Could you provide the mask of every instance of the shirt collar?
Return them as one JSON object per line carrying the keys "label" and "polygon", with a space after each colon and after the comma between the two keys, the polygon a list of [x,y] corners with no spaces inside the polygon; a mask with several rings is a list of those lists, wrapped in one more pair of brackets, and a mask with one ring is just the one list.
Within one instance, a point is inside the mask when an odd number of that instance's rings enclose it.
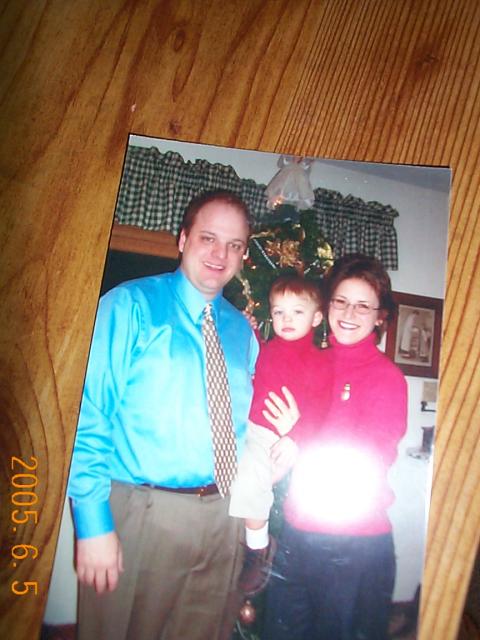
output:
{"label": "shirt collar", "polygon": [[338,342],[332,333],[330,334],[328,339],[337,360],[344,360],[347,364],[367,362],[373,358],[377,357],[380,352],[377,346],[377,338],[375,333],[373,330],[371,333],[361,340],[353,344],[346,345]]}
{"label": "shirt collar", "polygon": [[182,301],[192,319],[196,323],[201,321],[204,308],[209,301],[212,305],[212,314],[214,321],[217,321],[219,315],[222,296],[221,292],[213,300],[206,300],[202,293],[194,286],[179,267],[172,275],[172,281],[176,292]]}

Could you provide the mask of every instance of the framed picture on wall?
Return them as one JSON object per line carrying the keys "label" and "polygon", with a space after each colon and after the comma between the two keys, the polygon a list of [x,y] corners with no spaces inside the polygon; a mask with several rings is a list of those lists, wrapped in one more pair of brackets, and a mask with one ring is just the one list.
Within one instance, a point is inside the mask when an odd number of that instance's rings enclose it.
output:
{"label": "framed picture on wall", "polygon": [[388,327],[386,342],[386,353],[401,369],[405,375],[433,378],[438,378],[439,360],[442,320],[443,300],[400,292],[394,292],[394,298],[398,306],[398,314]]}

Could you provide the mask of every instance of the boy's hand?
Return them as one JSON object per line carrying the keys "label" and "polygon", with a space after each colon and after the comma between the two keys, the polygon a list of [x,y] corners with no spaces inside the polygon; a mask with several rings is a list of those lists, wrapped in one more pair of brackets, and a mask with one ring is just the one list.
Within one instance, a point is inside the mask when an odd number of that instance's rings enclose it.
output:
{"label": "boy's hand", "polygon": [[270,455],[274,464],[273,483],[275,483],[282,479],[286,474],[294,465],[298,456],[298,445],[288,436],[283,436],[272,446]]}
{"label": "boy's hand", "polygon": [[281,437],[289,433],[300,417],[300,413],[294,397],[286,386],[281,387],[285,400],[273,392],[269,392],[268,397],[264,402],[268,410],[263,410],[262,413],[266,420],[276,428]]}

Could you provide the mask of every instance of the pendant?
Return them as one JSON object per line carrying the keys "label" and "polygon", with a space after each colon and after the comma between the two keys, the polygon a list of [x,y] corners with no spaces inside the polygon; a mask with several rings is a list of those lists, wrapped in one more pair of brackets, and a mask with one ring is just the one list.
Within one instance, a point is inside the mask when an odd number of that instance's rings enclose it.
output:
{"label": "pendant", "polygon": [[341,394],[341,399],[342,401],[346,401],[349,400],[350,396],[350,384],[348,383],[346,383]]}

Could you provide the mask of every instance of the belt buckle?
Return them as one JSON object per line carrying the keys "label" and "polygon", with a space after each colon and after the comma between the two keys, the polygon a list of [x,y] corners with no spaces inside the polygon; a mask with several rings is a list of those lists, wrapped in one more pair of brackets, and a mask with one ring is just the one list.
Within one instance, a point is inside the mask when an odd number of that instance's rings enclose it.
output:
{"label": "belt buckle", "polygon": [[199,497],[204,497],[213,495],[219,493],[217,486],[213,482],[212,484],[204,485],[200,487],[199,486],[197,492],[196,490],[196,495]]}

